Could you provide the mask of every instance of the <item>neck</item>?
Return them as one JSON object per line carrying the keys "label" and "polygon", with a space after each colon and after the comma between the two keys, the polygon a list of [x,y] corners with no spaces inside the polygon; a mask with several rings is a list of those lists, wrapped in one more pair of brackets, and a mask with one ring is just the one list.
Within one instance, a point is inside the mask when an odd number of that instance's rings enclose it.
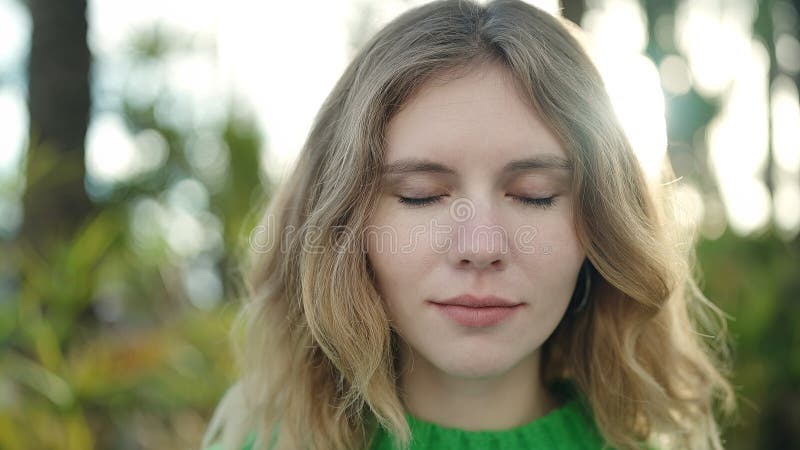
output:
{"label": "neck", "polygon": [[509,370],[496,376],[476,378],[457,377],[443,372],[409,349],[400,355],[401,376],[399,381],[402,400],[408,412],[418,418],[445,426],[468,430],[498,430],[511,428],[528,423],[548,413],[560,405],[556,398],[542,386],[539,376],[540,351],[536,352]]}

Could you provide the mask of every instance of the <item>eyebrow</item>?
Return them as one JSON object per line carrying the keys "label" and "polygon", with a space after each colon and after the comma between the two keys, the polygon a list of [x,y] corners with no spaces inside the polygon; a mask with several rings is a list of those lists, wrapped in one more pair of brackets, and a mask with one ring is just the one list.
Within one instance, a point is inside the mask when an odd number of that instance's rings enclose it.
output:
{"label": "eyebrow", "polygon": [[[509,174],[523,171],[541,169],[556,169],[568,171],[572,171],[572,166],[571,162],[562,157],[554,155],[539,155],[539,156],[513,160],[506,164],[501,171],[501,174]],[[413,173],[429,173],[455,175],[455,170],[440,163],[422,158],[409,158],[400,160],[384,166],[384,174],[389,175],[395,175]]]}

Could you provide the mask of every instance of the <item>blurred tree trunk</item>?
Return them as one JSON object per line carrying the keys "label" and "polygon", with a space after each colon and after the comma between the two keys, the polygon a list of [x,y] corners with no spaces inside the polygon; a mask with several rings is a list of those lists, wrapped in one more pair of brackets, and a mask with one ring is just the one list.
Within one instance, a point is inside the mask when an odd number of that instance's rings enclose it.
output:
{"label": "blurred tree trunk", "polygon": [[32,21],[31,49],[28,70],[28,101],[30,128],[26,175],[26,190],[24,196],[25,221],[22,230],[23,237],[38,247],[42,239],[71,236],[91,211],[92,205],[84,186],[84,142],[88,124],[90,103],[90,71],[91,57],[87,42],[86,0],[28,0]]}
{"label": "blurred tree trunk", "polygon": [[585,0],[561,0],[562,10],[562,15],[566,18],[580,26],[580,24],[585,11]]}

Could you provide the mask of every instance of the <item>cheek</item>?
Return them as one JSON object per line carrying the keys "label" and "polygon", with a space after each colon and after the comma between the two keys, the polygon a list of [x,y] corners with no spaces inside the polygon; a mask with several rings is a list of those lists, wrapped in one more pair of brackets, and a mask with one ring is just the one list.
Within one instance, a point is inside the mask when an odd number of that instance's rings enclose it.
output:
{"label": "cheek", "polygon": [[417,222],[402,220],[395,214],[378,211],[365,233],[367,256],[376,277],[378,291],[387,302],[396,303],[415,294],[422,276],[431,270],[437,256],[429,244],[429,230]]}
{"label": "cheek", "polygon": [[523,272],[529,276],[531,283],[539,289],[547,292],[557,298],[562,298],[565,292],[571,293],[574,286],[574,279],[585,257],[585,253],[577,237],[571,216],[567,214],[543,218],[536,223],[534,236],[530,244],[520,245],[521,240],[516,243],[514,261],[522,267]]}
{"label": "cheek", "polygon": [[420,288],[422,279],[427,269],[419,254],[414,252],[390,251],[386,248],[379,252],[379,246],[371,247],[368,256],[375,274],[375,288],[380,295],[390,321],[394,329],[403,335],[409,321],[408,317],[413,317],[414,300],[424,297],[424,293]]}
{"label": "cheek", "polygon": [[571,199],[565,195],[556,210],[547,211],[531,216],[517,217],[512,226],[513,233],[509,235],[515,253],[524,259],[545,265],[562,260],[569,261],[576,259],[583,260],[584,251],[578,239],[571,210],[572,206]]}

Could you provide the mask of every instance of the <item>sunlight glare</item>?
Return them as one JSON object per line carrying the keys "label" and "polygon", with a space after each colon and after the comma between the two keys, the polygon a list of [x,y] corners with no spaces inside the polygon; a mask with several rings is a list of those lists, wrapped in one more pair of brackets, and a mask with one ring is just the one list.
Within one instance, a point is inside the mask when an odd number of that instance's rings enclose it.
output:
{"label": "sunlight glare", "polygon": [[766,225],[770,214],[770,197],[762,178],[766,166],[768,147],[768,112],[767,108],[769,56],[765,47],[758,40],[753,40],[748,52],[741,55],[735,68],[735,76],[731,88],[724,96],[721,110],[708,126],[708,142],[711,164],[717,177],[720,190],[732,228],[740,234],[752,233]]}

